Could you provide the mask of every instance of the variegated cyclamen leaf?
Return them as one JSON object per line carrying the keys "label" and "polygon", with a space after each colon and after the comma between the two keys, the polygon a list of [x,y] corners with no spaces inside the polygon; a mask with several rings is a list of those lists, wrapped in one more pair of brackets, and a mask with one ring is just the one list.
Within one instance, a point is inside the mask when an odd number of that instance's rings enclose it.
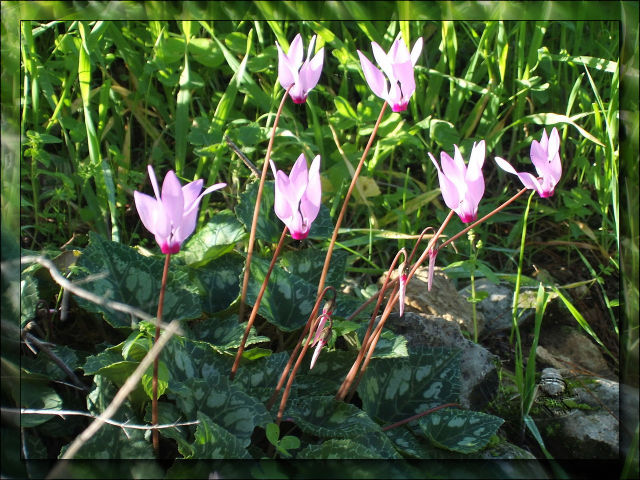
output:
{"label": "variegated cyclamen leaf", "polygon": [[467,454],[479,451],[486,446],[490,439],[497,431],[505,420],[485,413],[453,408],[444,408],[419,419],[418,423],[423,433],[435,446],[456,452]]}
{"label": "variegated cyclamen leaf", "polygon": [[[258,313],[283,331],[293,331],[305,325],[312,310],[316,299],[317,285],[310,283],[306,279],[286,271],[277,265],[273,269],[268,283],[268,287],[264,293]],[[251,275],[247,291],[247,302],[251,305],[255,302],[270,263],[265,260],[254,256],[251,265]],[[333,315],[346,317],[354,312],[362,303],[348,296],[339,293],[336,300],[337,304]]]}
{"label": "variegated cyclamen leaf", "polygon": [[[236,316],[232,316],[224,318],[209,318],[201,321],[193,322],[188,329],[187,337],[191,339],[205,342],[210,345],[219,350],[227,350],[237,348],[240,344],[248,322],[238,323]],[[271,341],[268,337],[257,335],[254,327],[252,327],[245,343],[245,347],[264,342]]]}
{"label": "variegated cyclamen leaf", "polygon": [[[116,242],[109,241],[94,233],[90,233],[90,243],[77,260],[78,272],[73,276],[74,281],[85,280],[82,287],[99,296],[136,307],[152,315],[157,311],[164,261],[162,257],[144,257],[131,248]],[[169,269],[169,278],[165,293],[164,304],[164,318],[174,320],[197,318],[202,312],[200,301],[187,279],[188,275],[177,266]],[[75,296],[76,301],[84,308],[89,311],[102,314],[106,321],[114,327],[131,327],[134,320],[130,315],[104,307]]]}
{"label": "variegated cyclamen leaf", "polygon": [[214,215],[207,223],[200,228],[187,240],[178,256],[182,258],[186,264],[192,267],[198,267],[207,264],[231,251],[236,244],[241,241],[246,236],[246,232],[243,226],[232,212],[228,210],[224,210]]}
{"label": "variegated cyclamen leaf", "polygon": [[[273,181],[267,181],[264,183],[259,215],[256,230],[256,238],[265,241],[273,243],[278,242],[284,226],[275,214],[273,207],[275,189]],[[235,209],[235,213],[247,232],[251,230],[252,221],[259,182],[253,182],[247,186],[246,190],[239,197],[239,203]]]}
{"label": "variegated cyclamen leaf", "polygon": [[440,405],[458,401],[460,386],[460,350],[437,347],[433,348],[416,348],[407,358],[388,358],[374,359],[368,367],[364,376],[358,387],[358,392],[363,404],[362,408],[372,417],[388,422],[398,421]]}
{"label": "variegated cyclamen leaf", "polygon": [[[408,357],[407,342],[406,338],[403,335],[397,334],[387,329],[383,329],[371,358],[385,358]],[[363,323],[357,331],[361,343],[363,340],[368,327],[368,323]]]}
{"label": "variegated cyclamen leaf", "polygon": [[[297,276],[288,273],[276,265],[273,270],[269,279],[268,287],[264,293],[258,312],[270,322],[284,331],[293,331],[303,326],[307,321],[316,300],[316,287]],[[252,306],[255,302],[269,266],[268,262],[254,256],[251,265],[251,275],[247,292],[247,301]]]}
{"label": "variegated cyclamen leaf", "polygon": [[352,365],[358,352],[337,350],[333,351],[323,351],[319,356],[313,369],[309,368],[312,355],[312,350],[310,349],[304,359],[299,372],[296,377],[293,386],[296,387],[297,393],[301,395],[334,395],[338,389]]}
{"label": "variegated cyclamen leaf", "polygon": [[204,312],[211,314],[225,310],[237,299],[240,293],[240,276],[243,270],[244,260],[240,255],[234,254],[226,254],[199,268],[193,269],[191,277],[198,290],[198,292],[202,300],[202,307]]}
{"label": "variegated cyclamen leaf", "polygon": [[311,444],[304,448],[296,455],[296,459],[382,459],[386,458],[379,453],[351,439],[339,439],[333,438],[317,445]]}
{"label": "variegated cyclamen leaf", "polygon": [[[134,429],[125,430],[121,428],[111,425],[105,425],[87,441],[82,446],[78,452],[74,455],[74,459],[108,460],[154,459],[155,456],[150,442],[145,439],[144,434],[144,430]],[[67,445],[61,449],[60,455],[64,454],[69,446]],[[137,423],[136,417],[127,419],[132,423]]]}
{"label": "variegated cyclamen leaf", "polygon": [[226,374],[230,371],[233,359],[217,351],[207,342],[190,340],[180,336],[173,336],[162,351],[161,357],[170,367],[169,390],[175,393],[183,391],[188,380],[196,378],[201,379],[215,378]]}
{"label": "variegated cyclamen leaf", "polygon": [[[158,423],[165,425],[175,424],[195,420],[197,419],[186,419],[174,403],[158,400]],[[191,435],[189,431],[190,426],[176,426],[171,428],[165,428],[159,429],[160,435],[173,440],[177,442],[179,451],[184,455],[183,450],[189,452],[190,442],[188,439]],[[152,405],[149,401],[145,410],[144,422],[151,424],[152,414]]]}
{"label": "variegated cyclamen leaf", "polygon": [[[285,271],[303,278],[311,284],[318,284],[324,264],[326,256],[326,251],[313,248],[306,248],[298,250],[291,250],[284,252],[280,255],[279,264]],[[334,287],[339,288],[344,280],[345,271],[348,254],[345,250],[336,250],[331,257],[331,261],[326,280],[326,284]]]}
{"label": "variegated cyclamen leaf", "polygon": [[[385,432],[387,436],[394,445],[397,451],[401,452],[403,456],[411,458],[423,459],[446,458],[446,452],[431,445],[429,441],[424,438],[415,436],[408,428],[392,428]],[[445,453],[445,455],[439,455],[440,452]]]}
{"label": "variegated cyclamen leaf", "polygon": [[187,448],[183,447],[180,451],[186,459],[250,459],[251,457],[246,449],[243,441],[216,423],[208,416],[202,412],[197,412],[197,418],[199,423],[196,429],[194,437],[194,442]]}
{"label": "variegated cyclamen leaf", "polygon": [[239,369],[235,378],[233,384],[239,386],[246,392],[266,402],[272,393],[289,358],[288,352],[279,352],[242,365]]}
{"label": "variegated cyclamen leaf", "polygon": [[239,387],[229,382],[228,375],[210,376],[205,380],[197,378],[188,379],[184,384],[186,388],[182,389],[176,396],[176,403],[186,418],[194,418],[199,413],[205,413],[214,422],[239,439],[243,448],[250,444],[252,432],[256,426],[263,426],[272,421],[272,417],[261,402],[250,396]]}
{"label": "variegated cyclamen leaf", "polygon": [[303,432],[313,435],[326,438],[349,438],[375,431],[380,431],[380,427],[363,411],[354,405],[335,400],[333,396],[306,396],[291,400],[284,413],[284,418],[291,418]]}
{"label": "variegated cyclamen leaf", "polygon": [[364,434],[353,437],[352,440],[379,454],[382,458],[389,459],[398,459],[402,458],[391,441],[383,431],[372,431]]}

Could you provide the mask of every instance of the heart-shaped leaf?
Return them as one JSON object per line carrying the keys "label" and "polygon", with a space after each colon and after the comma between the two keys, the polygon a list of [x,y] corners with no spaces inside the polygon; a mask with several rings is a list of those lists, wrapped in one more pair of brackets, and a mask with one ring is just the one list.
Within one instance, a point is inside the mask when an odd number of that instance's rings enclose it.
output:
{"label": "heart-shaped leaf", "polygon": [[[90,243],[80,256],[77,262],[79,270],[74,276],[74,281],[85,280],[82,287],[101,297],[136,307],[152,315],[157,311],[162,274],[164,266],[164,259],[153,257],[144,257],[131,248],[116,242],[111,242],[96,234],[90,232]],[[169,278],[165,293],[164,304],[164,318],[173,320],[197,318],[202,312],[200,301],[193,288],[189,286],[187,273],[176,266],[169,269]],[[129,327],[137,320],[127,314],[104,307],[75,296],[79,304],[88,311],[102,314],[107,322],[116,327]]]}
{"label": "heart-shaped leaf", "polygon": [[357,390],[363,402],[363,409],[373,418],[378,418],[387,422],[395,422],[440,405],[458,401],[460,386],[460,350],[437,347],[438,348],[418,348],[405,358],[386,358],[374,359],[370,364]]}

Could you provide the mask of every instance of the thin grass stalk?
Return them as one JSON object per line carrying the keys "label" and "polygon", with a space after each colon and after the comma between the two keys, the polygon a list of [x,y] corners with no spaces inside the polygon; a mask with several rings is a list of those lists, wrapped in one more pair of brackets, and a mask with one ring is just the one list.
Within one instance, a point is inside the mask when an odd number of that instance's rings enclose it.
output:
{"label": "thin grass stalk", "polygon": [[239,310],[239,322],[243,321],[245,306],[246,295],[250,273],[250,267],[255,240],[258,218],[260,210],[260,203],[264,185],[269,167],[269,162],[278,123],[282,110],[291,87],[289,87],[285,92],[278,108],[272,129],[272,133],[270,138],[260,179],[254,210],[247,251],[241,295]]}
{"label": "thin grass stalk", "polygon": [[[160,337],[161,327],[160,325],[162,320],[164,299],[171,254],[166,254],[160,290],[158,308],[156,318],[156,327],[155,331],[154,344],[157,343]],[[153,365],[152,390],[152,424],[154,425],[158,424],[158,382],[159,354],[154,358]],[[152,431],[152,438],[153,448],[156,456],[159,456],[159,430],[154,428]]]}
{"label": "thin grass stalk", "polygon": [[362,345],[354,362],[344,381],[335,396],[336,400],[342,400],[345,396],[352,382],[356,375],[361,363],[368,344],[372,329],[381,304],[385,295],[386,290],[390,282],[390,278],[393,271],[395,269],[400,255],[404,255],[406,262],[407,256],[406,251],[403,247],[395,256],[387,272],[383,285],[378,294],[377,301],[362,342]]}
{"label": "thin grass stalk", "polygon": [[321,295],[317,297],[315,304],[295,347],[294,348],[287,363],[284,367],[277,385],[276,386],[274,392],[267,403],[267,409],[270,410],[274,405],[278,395],[283,386],[304,339],[308,332],[314,331],[310,329],[312,322],[312,320],[316,318],[320,303],[326,294],[328,290],[333,290],[333,287],[329,286],[323,290]]}
{"label": "thin grass stalk", "polygon": [[[514,331],[516,336],[515,355],[515,375],[516,385],[521,396],[521,408],[523,408],[523,397],[525,394],[524,387],[522,342],[518,324],[518,312],[519,294],[521,281],[525,242],[526,240],[527,222],[531,201],[536,191],[532,191],[529,197],[523,216],[523,221],[518,266],[512,308],[512,329],[509,342],[513,342],[513,337]],[[524,411],[521,411],[522,418],[524,418]]]}
{"label": "thin grass stalk", "polygon": [[326,279],[333,250],[336,242],[339,229],[344,218],[350,197],[355,187],[356,182],[369,151],[372,145],[387,106],[387,102],[385,101],[382,107],[379,115],[358,165],[355,171],[349,188],[346,195],[333,231],[332,237],[328,248],[321,276],[318,285],[317,294],[320,295],[320,292],[323,290]]}
{"label": "thin grass stalk", "polygon": [[230,380],[234,379],[249,333],[257,315],[258,310],[269,280],[271,274],[282,247],[288,231],[287,225],[283,230],[275,251],[255,302],[253,307],[240,345],[238,349],[230,375]]}

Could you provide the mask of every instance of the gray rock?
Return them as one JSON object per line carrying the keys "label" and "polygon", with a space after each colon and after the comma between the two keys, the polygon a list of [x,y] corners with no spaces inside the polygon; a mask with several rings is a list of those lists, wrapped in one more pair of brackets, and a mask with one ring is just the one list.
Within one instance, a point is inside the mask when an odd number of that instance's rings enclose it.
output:
{"label": "gray rock", "polygon": [[496,396],[498,386],[497,357],[483,347],[468,340],[463,336],[457,323],[448,320],[434,315],[428,315],[411,312],[405,312],[403,317],[393,314],[388,319],[385,326],[396,333],[406,337],[408,349],[419,346],[458,348],[462,350],[461,365],[461,391],[460,402],[463,407],[475,410],[480,410]]}
{"label": "gray rock", "polygon": [[577,328],[565,325],[561,325],[556,328],[548,329],[542,328],[539,343],[543,350],[545,359],[554,362],[550,366],[561,370],[582,371],[613,380],[618,380],[612,372],[598,346],[585,334]]}
{"label": "gray rock", "polygon": [[[405,312],[414,312],[434,315],[456,323],[465,331],[473,336],[474,330],[471,304],[458,294],[453,284],[444,272],[439,267],[435,267],[431,292],[428,288],[428,267],[419,267],[406,287]],[[484,323],[484,317],[478,313],[477,320],[478,333],[482,331]],[[393,271],[390,279],[397,278],[397,271]],[[381,286],[386,274],[378,282]]]}
{"label": "gray rock", "polygon": [[567,408],[565,413],[556,413],[552,416],[535,418],[536,423],[541,431],[547,447],[553,456],[558,459],[614,459],[619,457],[619,433],[620,429],[619,400],[619,384],[614,381],[602,378],[588,376],[566,377],[568,385],[566,395],[562,402]]}
{"label": "gray rock", "polygon": [[617,459],[619,455],[618,435],[619,431],[619,420],[607,412],[601,411],[591,413],[577,409],[573,409],[566,415],[536,421],[545,441],[546,446],[555,459]]}
{"label": "gray rock", "polygon": [[[484,321],[485,335],[500,331],[509,330],[513,324],[512,318],[513,288],[502,284],[496,285],[485,278],[481,278],[475,281],[476,296],[480,292],[487,292],[487,297],[477,303],[477,310],[482,314]],[[520,310],[519,323],[520,325],[532,317],[535,311],[532,307],[530,295],[529,291],[522,289],[519,298],[519,306]],[[459,291],[460,295],[466,299],[471,298],[471,285],[468,285]]]}

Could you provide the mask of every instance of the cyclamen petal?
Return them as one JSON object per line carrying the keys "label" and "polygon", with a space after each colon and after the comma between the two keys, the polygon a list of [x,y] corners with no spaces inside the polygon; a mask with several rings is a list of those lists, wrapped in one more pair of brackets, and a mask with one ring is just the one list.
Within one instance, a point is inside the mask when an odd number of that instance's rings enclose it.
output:
{"label": "cyclamen petal", "polygon": [[[358,50],[362,70],[368,85],[376,96],[381,98],[391,105],[392,111],[397,112],[406,110],[409,101],[415,90],[414,68],[422,49],[422,38],[420,37],[416,42],[410,53],[399,33],[387,54],[375,41],[371,43],[374,57],[380,66],[381,70],[376,67]],[[387,88],[387,79],[390,84]]]}
{"label": "cyclamen petal", "polygon": [[301,35],[297,34],[290,46],[288,54],[284,53],[277,41],[276,44],[279,56],[278,67],[278,78],[283,88],[288,89],[290,88],[289,93],[294,103],[304,103],[310,90],[314,88],[318,83],[322,68],[324,55],[324,48],[322,48],[312,57],[316,36],[312,37],[308,50],[306,59],[303,64],[303,58],[304,52]]}
{"label": "cyclamen petal", "polygon": [[319,172],[320,156],[315,157],[308,171],[305,155],[301,154],[292,168],[289,177],[281,170],[276,169],[275,164],[271,161],[271,167],[275,174],[275,191],[274,210],[277,216],[289,229],[293,239],[301,240],[307,237],[312,223],[316,218],[320,208],[321,194],[321,186]]}
{"label": "cyclamen petal", "polygon": [[224,187],[226,183],[219,183],[209,187],[200,195],[203,181],[199,179],[182,187],[177,177],[173,171],[169,171],[165,178],[160,192],[153,167],[148,166],[149,175],[156,198],[134,190],[134,199],[138,213],[143,224],[154,236],[163,253],[168,254],[178,253],[184,240],[194,232],[197,219],[197,212],[200,200],[203,195]]}
{"label": "cyclamen petal", "polygon": [[370,62],[366,56],[365,56],[358,50],[357,52],[359,56],[363,72],[366,80],[373,93],[379,97],[383,98],[387,98],[387,86],[385,77],[381,71]]}
{"label": "cyclamen petal", "polygon": [[437,169],[442,195],[446,205],[457,213],[463,223],[469,223],[476,220],[479,203],[484,193],[484,181],[482,170],[485,153],[485,144],[484,141],[474,143],[468,166],[465,164],[457,145],[454,145],[454,159],[445,152],[441,152],[441,169],[433,156],[429,153],[430,158]]}
{"label": "cyclamen petal", "polygon": [[562,167],[559,153],[560,143],[558,130],[554,127],[549,138],[544,128],[540,142],[533,140],[531,146],[530,153],[530,157],[538,175],[538,178],[527,172],[518,172],[509,162],[497,156],[495,160],[500,168],[509,173],[517,175],[525,187],[525,188],[535,190],[543,199],[554,195],[554,190],[562,175]]}

